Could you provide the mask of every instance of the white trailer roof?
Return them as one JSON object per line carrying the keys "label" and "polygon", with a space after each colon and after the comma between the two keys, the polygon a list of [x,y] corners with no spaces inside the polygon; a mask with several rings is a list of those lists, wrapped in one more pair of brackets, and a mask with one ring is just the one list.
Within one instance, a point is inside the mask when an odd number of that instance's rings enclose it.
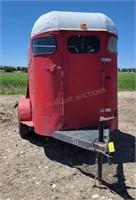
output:
{"label": "white trailer roof", "polygon": [[86,24],[86,29],[84,30],[91,31],[107,31],[113,33],[117,35],[117,30],[114,23],[113,22],[110,18],[105,15],[101,13],[92,13],[72,12],[66,12],[52,11],[39,17],[35,23],[32,29],[31,36],[32,37],[38,34],[45,32],[57,30],[74,30],[83,31],[83,30],[80,26],[81,22],[82,24]]}

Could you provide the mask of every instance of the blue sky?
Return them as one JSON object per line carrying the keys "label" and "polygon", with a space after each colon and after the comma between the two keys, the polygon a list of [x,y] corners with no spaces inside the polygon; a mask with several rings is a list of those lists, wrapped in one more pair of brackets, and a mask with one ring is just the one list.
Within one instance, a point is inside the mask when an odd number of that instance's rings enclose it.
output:
{"label": "blue sky", "polygon": [[74,1],[15,1],[3,1],[1,3],[1,20],[0,24],[1,28],[0,35],[1,36],[0,40],[1,45],[0,54],[0,64],[4,65],[17,66],[27,66],[27,54],[31,30],[34,23],[39,16],[52,10],[59,11],[99,12],[101,12],[107,15],[113,20],[117,27],[119,36],[118,45],[118,67],[122,68],[123,67],[132,67],[136,66],[136,61],[134,57],[135,53],[135,28],[135,10],[136,8],[135,1]]}

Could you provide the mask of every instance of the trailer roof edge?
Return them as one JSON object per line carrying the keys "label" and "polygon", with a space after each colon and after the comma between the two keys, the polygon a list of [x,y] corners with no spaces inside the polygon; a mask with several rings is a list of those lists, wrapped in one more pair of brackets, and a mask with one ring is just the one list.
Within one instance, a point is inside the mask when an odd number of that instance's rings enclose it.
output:
{"label": "trailer roof edge", "polygon": [[[118,35],[116,27],[114,23],[110,18],[105,15],[101,13],[97,13],[75,12],[65,12],[57,11],[53,11],[48,13],[47,13],[39,17],[35,23],[32,29],[31,36],[32,37],[38,34],[51,31],[62,30],[73,30],[78,31],[82,30],[91,31],[101,31],[99,30],[105,31]],[[86,26],[84,30],[82,26],[81,28],[81,24],[87,25]]]}

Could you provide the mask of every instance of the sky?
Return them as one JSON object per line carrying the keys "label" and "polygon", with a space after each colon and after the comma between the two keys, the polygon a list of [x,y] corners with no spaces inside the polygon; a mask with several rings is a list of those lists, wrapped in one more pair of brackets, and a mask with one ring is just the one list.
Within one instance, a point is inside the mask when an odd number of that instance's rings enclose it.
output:
{"label": "sky", "polygon": [[105,14],[113,20],[118,30],[118,68],[129,67],[136,67],[136,60],[135,56],[136,52],[135,49],[136,37],[135,16],[136,6],[134,0],[110,1],[101,1],[103,0],[95,1],[77,1],[54,1],[50,0],[40,1],[10,1],[2,0],[1,2],[0,19],[1,17],[0,24],[0,65],[21,66],[27,66],[28,59],[27,55],[30,37],[30,33],[32,29],[34,23],[41,15],[46,13],[50,11],[67,11],[90,12],[100,12]]}

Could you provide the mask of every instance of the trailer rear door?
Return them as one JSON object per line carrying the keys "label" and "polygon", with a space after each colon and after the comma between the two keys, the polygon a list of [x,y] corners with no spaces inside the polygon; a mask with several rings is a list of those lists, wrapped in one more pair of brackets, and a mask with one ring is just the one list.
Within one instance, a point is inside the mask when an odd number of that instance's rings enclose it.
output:
{"label": "trailer rear door", "polygon": [[104,67],[100,59],[105,56],[105,37],[104,32],[73,32],[73,33],[65,31],[62,35],[62,57],[63,61],[62,65],[63,71],[63,101],[64,123],[64,130],[70,129],[83,128],[93,127],[97,127],[100,115],[101,115],[100,110],[105,107],[105,99],[104,76]]}

